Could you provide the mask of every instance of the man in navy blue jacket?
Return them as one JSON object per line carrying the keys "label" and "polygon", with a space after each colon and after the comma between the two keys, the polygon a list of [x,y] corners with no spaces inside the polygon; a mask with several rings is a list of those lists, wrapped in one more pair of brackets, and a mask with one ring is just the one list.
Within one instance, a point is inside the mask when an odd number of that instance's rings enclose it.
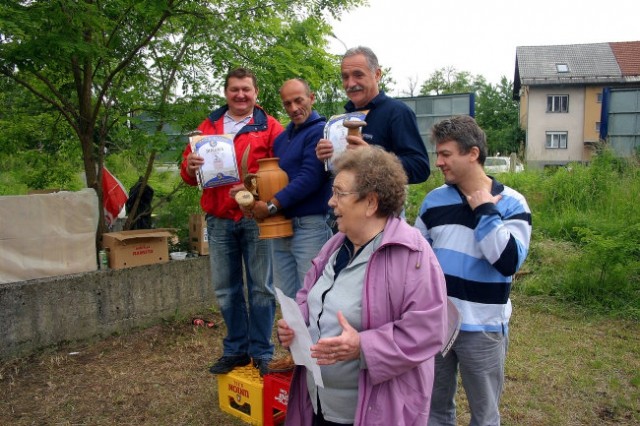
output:
{"label": "man in navy blue jacket", "polygon": [[[361,136],[347,136],[348,150],[370,144],[379,145],[399,157],[407,174],[409,184],[423,183],[429,177],[430,169],[428,155],[418,129],[415,113],[405,104],[389,97],[378,87],[382,74],[377,58],[371,49],[361,46],[347,50],[343,57],[341,65],[342,84],[349,99],[345,107],[346,112],[369,110],[365,119],[367,125],[363,127]],[[317,144],[316,153],[318,159],[323,160],[330,158],[333,153],[333,146],[329,140],[323,139]]]}
{"label": "man in navy blue jacket", "polygon": [[292,79],[285,82],[280,89],[281,101],[292,122],[286,128],[274,141],[274,155],[279,158],[279,165],[288,175],[289,183],[268,202],[257,201],[251,214],[257,219],[262,219],[279,211],[293,222],[293,236],[272,240],[272,260],[274,283],[288,297],[295,298],[297,292],[302,286],[305,274],[310,268],[312,260],[332,234],[327,222],[331,187],[330,173],[324,170],[324,165],[317,160],[315,152],[317,142],[322,137],[326,119],[312,109],[315,98],[307,82],[301,79]]}

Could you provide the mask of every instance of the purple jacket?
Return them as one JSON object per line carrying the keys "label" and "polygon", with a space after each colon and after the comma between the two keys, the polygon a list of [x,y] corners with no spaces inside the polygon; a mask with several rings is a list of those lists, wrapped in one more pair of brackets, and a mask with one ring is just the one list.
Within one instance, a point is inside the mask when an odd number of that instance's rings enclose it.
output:
{"label": "purple jacket", "polygon": [[[391,218],[387,221],[380,246],[372,255],[367,266],[362,296],[362,313],[361,350],[366,360],[367,368],[360,370],[358,404],[355,417],[355,425],[427,425],[434,374],[434,357],[442,347],[446,329],[446,288],[444,276],[433,252],[419,231],[398,218]],[[307,389],[305,367],[297,366],[292,380],[285,425],[304,426],[312,424],[313,410]],[[327,242],[315,259],[296,298],[303,316],[308,323],[307,295],[320,276],[329,258],[343,243],[345,235],[339,232]]]}

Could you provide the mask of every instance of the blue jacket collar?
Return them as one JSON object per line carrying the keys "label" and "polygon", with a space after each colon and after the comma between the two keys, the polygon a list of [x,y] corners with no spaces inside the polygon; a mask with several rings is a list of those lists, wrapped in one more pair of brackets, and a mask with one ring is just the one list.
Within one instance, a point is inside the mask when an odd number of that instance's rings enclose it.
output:
{"label": "blue jacket collar", "polygon": [[297,133],[320,122],[326,122],[326,118],[324,116],[320,116],[319,113],[313,110],[309,117],[303,124],[296,128],[293,122],[289,123],[286,128],[287,133],[290,135]]}
{"label": "blue jacket collar", "polygon": [[[500,182],[491,176],[487,176],[492,180],[491,191],[491,195],[495,196],[501,194],[504,190],[504,184]],[[466,203],[467,201],[466,197],[460,189],[456,184],[451,184],[445,183],[446,186],[453,188],[457,191],[460,196],[462,201]]]}

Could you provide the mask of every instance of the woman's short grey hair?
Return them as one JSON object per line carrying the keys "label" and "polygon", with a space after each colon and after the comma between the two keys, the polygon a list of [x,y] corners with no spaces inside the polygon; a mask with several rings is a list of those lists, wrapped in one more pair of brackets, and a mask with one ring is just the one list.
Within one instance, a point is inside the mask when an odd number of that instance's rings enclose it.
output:
{"label": "woman's short grey hair", "polygon": [[406,197],[406,187],[408,179],[401,162],[398,157],[377,146],[371,146],[346,151],[339,156],[334,164],[334,174],[346,171],[355,174],[355,188],[350,189],[358,192],[359,199],[364,199],[370,192],[378,195],[378,208],[377,213],[378,217],[399,216],[403,208]]}

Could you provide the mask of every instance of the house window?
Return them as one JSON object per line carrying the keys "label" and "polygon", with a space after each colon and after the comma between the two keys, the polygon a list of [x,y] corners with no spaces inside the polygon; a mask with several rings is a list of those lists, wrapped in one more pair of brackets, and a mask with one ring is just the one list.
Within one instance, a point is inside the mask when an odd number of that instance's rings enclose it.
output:
{"label": "house window", "polygon": [[568,113],[568,101],[569,95],[547,95],[547,112],[560,113]]}
{"label": "house window", "polygon": [[568,132],[546,132],[546,143],[545,147],[548,149],[567,149],[567,138]]}
{"label": "house window", "polygon": [[563,63],[559,63],[555,65],[558,73],[567,73],[569,72],[569,68],[567,64]]}
{"label": "house window", "polygon": [[598,133],[600,130],[601,123],[600,122],[596,122],[595,125],[595,129]]}
{"label": "house window", "polygon": [[597,93],[597,103],[602,103],[603,95],[601,92],[599,93]]}

